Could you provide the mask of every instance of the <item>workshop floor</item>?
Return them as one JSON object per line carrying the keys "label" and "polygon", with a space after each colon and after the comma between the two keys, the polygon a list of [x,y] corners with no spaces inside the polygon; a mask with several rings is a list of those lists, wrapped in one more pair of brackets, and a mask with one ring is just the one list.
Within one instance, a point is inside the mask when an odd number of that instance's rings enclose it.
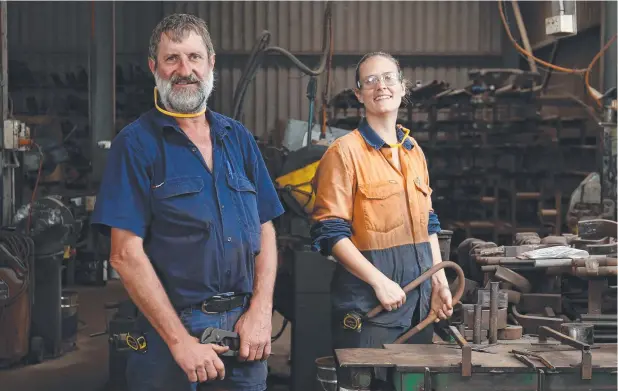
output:
{"label": "workshop floor", "polygon": [[[37,365],[23,366],[0,370],[0,383],[2,391],[37,391],[41,390],[52,391],[77,390],[84,391],[107,391],[108,365],[108,348],[106,335],[91,337],[89,335],[104,331],[106,326],[104,303],[118,301],[126,297],[126,293],[118,280],[112,280],[104,287],[92,287],[80,286],[76,288],[78,292],[80,329],[78,333],[77,349],[53,360],[49,360]],[[272,354],[269,360],[269,364],[274,385],[269,386],[269,390],[282,391],[289,389],[280,381],[289,375],[288,359],[290,350],[290,331],[288,326],[280,339],[273,343]],[[282,323],[281,315],[275,314],[273,321],[274,332],[278,331]]]}

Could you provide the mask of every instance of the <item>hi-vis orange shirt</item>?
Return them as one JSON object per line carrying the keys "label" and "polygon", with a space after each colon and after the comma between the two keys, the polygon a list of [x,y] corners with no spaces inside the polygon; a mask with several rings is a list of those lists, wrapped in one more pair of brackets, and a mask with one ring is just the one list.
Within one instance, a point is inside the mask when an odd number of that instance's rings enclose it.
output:
{"label": "hi-vis orange shirt", "polygon": [[[426,159],[420,147],[412,137],[406,135],[408,129],[398,126],[397,133],[400,147],[392,147],[385,143],[363,118],[356,130],[334,141],[320,161],[313,183],[316,198],[312,215],[312,237],[314,249],[326,255],[331,253],[333,246],[342,238],[349,238],[362,254],[388,277],[402,286],[406,285],[432,266],[433,262],[428,236],[440,231],[437,215],[433,212]],[[332,282],[331,293],[334,317],[339,318],[349,311],[367,312],[379,303],[372,288],[338,264]],[[420,298],[420,319],[427,317],[432,284],[428,281],[421,285],[420,289],[409,293],[405,305],[396,311],[385,312],[370,320],[374,323],[393,326],[410,326],[413,312]],[[399,154],[400,170],[393,164],[392,156],[395,152]]]}

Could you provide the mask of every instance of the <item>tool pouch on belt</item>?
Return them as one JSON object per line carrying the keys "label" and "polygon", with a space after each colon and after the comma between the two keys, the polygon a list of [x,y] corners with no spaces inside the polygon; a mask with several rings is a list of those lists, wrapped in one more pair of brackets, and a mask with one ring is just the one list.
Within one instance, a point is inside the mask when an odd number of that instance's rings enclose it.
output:
{"label": "tool pouch on belt", "polygon": [[128,332],[126,333],[115,333],[110,336],[110,342],[114,347],[116,351],[124,351],[128,350],[143,354],[147,352],[148,350],[146,335],[140,332]]}
{"label": "tool pouch on belt", "polygon": [[349,312],[344,314],[341,321],[341,325],[344,330],[350,330],[360,332],[362,327],[362,317],[359,313],[353,312]]}

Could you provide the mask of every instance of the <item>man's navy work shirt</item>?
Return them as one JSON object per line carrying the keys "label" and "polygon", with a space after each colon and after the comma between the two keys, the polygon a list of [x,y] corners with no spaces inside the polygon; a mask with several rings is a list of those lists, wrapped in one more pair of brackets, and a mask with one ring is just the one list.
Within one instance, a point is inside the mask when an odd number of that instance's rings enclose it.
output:
{"label": "man's navy work shirt", "polygon": [[261,249],[261,225],[281,215],[284,211],[253,136],[241,123],[209,110],[206,115],[210,125],[213,151],[213,171],[208,169],[199,150],[184,133],[173,118],[152,109],[122,130],[114,139],[110,150],[91,222],[102,234],[109,234],[111,227],[128,230],[143,238],[145,250],[175,307],[179,309],[194,305],[216,294],[229,292],[249,293],[253,291],[255,257]]}

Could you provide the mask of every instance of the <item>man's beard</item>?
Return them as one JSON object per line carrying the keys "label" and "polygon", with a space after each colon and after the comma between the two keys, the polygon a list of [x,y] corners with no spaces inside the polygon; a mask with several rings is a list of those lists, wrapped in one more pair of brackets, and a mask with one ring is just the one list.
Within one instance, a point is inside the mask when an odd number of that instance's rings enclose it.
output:
{"label": "man's beard", "polygon": [[[176,75],[167,80],[160,77],[156,71],[154,73],[155,80],[161,101],[166,108],[174,112],[185,114],[190,114],[198,112],[204,109],[214,86],[214,70],[211,70],[207,77],[203,80],[198,79],[193,72],[189,77],[184,77]],[[193,83],[196,88],[188,87],[182,87],[174,89],[174,85],[183,81],[189,83]]]}

